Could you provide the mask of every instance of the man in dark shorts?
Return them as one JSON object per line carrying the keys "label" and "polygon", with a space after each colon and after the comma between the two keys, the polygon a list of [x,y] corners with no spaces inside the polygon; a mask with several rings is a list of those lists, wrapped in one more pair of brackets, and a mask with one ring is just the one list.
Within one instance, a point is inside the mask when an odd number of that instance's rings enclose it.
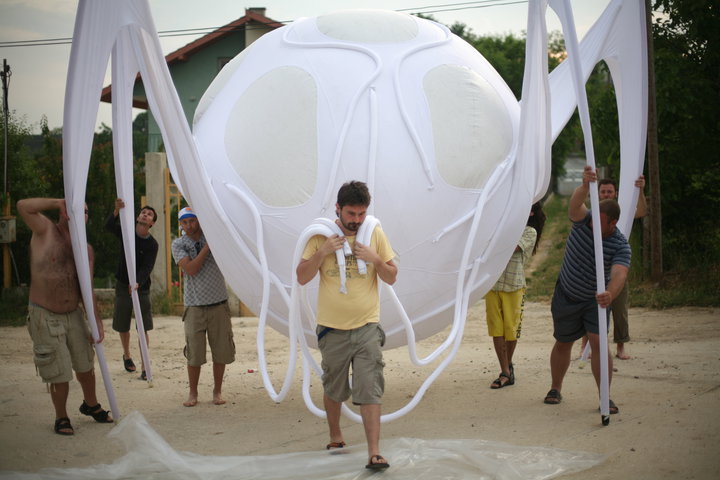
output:
{"label": "man in dark shorts", "polygon": [[[82,389],[84,399],[79,412],[94,418],[99,423],[113,423],[110,413],[102,409],[96,395],[94,368],[94,353],[90,330],[80,305],[82,300],[68,226],[69,219],[64,199],[40,198],[30,198],[18,201],[17,206],[18,212],[32,232],[30,244],[30,263],[31,279],[29,295],[28,329],[33,342],[34,363],[43,381],[49,384],[50,394],[55,410],[54,433],[67,436],[75,433],[68,417],[66,406],[69,393],[69,384],[74,371]],[[96,322],[99,336],[98,342],[103,342],[104,328],[95,303]],[[56,224],[40,212],[58,209],[60,218]],[[93,248],[88,245],[91,276],[93,269]],[[84,221],[88,218],[86,206]]]}
{"label": "man in dark shorts", "polygon": [[[367,442],[369,459],[366,469],[386,469],[389,465],[379,449],[381,402],[384,387],[382,350],[385,335],[379,324],[379,304],[378,279],[392,285],[397,278],[397,267],[393,260],[395,253],[380,226],[375,228],[369,246],[356,242],[356,235],[366,216],[371,197],[365,183],[354,181],[344,184],[339,190],[336,203],[337,225],[344,235],[314,236],[308,242],[296,271],[300,285],[308,284],[319,272],[320,276],[317,318],[318,346],[322,355],[324,402],[329,427],[330,441],[326,449],[341,448],[345,446],[340,426],[341,404],[352,395],[354,405],[359,405]],[[352,249],[352,254],[345,257],[346,293],[341,293],[341,276],[335,252],[342,248],[347,240]],[[367,273],[360,273],[357,259],[367,262]],[[351,364],[353,373],[352,389],[349,385],[348,374]]]}
{"label": "man in dark shorts", "polygon": [[[141,309],[142,323],[146,338],[146,344],[149,345],[149,339],[148,332],[153,329],[153,324],[150,295],[151,280],[150,276],[154,266],[158,251],[158,243],[149,232],[158,217],[155,211],[150,205],[142,207],[135,224],[135,258],[136,284],[130,286],[125,254],[122,242],[121,227],[119,217],[120,210],[126,207],[123,199],[116,199],[114,212],[107,219],[105,228],[121,240],[116,279],[115,298],[113,318],[113,329],[119,333],[123,350],[123,358],[124,368],[129,372],[135,372],[136,368],[130,353],[130,332],[131,316],[133,312],[132,297],[132,289],[137,290]],[[146,380],[146,373],[143,359],[142,371],[139,379]]]}
{"label": "man in dark shorts", "polygon": [[[590,166],[585,166],[582,184],[573,192],[569,204],[569,216],[573,223],[572,229],[567,241],[565,254],[552,301],[552,309],[555,342],[550,358],[552,381],[551,388],[543,401],[548,404],[559,404],[562,399],[561,391],[564,377],[570,364],[573,343],[587,334],[592,350],[591,366],[598,388],[600,384],[599,328],[608,328],[607,319],[599,326],[597,305],[607,308],[623,289],[630,265],[631,251],[626,239],[616,227],[620,214],[620,207],[614,199],[602,200],[599,205],[606,290],[597,294],[592,218],[591,213],[584,204],[589,192],[590,182],[596,182],[597,176]],[[608,349],[608,361],[610,380],[612,379],[612,358]],[[610,413],[618,413],[620,409],[610,400]]]}

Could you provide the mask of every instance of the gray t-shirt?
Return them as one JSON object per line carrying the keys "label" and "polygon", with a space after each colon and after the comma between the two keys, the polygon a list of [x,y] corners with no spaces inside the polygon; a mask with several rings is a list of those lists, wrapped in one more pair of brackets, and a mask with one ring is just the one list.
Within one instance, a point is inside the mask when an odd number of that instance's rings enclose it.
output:
{"label": "gray t-shirt", "polygon": [[[226,286],[224,278],[211,252],[210,252],[199,272],[193,276],[184,274],[184,306],[201,306],[219,303],[228,299]],[[172,254],[175,262],[179,263],[185,257],[195,258],[206,242],[204,235],[196,242],[186,235],[183,235],[172,242]]]}

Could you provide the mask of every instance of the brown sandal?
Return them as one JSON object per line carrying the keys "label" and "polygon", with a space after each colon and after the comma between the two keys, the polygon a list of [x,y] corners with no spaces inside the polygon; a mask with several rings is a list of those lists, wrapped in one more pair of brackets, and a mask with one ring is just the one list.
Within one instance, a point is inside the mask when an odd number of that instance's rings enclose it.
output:
{"label": "brown sandal", "polygon": [[339,442],[332,442],[326,445],[326,450],[337,449],[338,449],[342,448],[346,446],[346,444],[343,440]]}

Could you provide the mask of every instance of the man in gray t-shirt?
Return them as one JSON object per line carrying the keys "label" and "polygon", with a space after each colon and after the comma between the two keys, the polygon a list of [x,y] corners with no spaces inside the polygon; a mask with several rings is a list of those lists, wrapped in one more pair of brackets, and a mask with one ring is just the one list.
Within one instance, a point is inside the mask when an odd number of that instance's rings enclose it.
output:
{"label": "man in gray t-shirt", "polygon": [[235,350],[229,308],[227,302],[228,297],[224,278],[213,256],[194,212],[189,206],[179,211],[178,220],[185,234],[174,240],[172,244],[173,258],[183,272],[185,309],[183,315],[186,344],[184,351],[187,361],[189,384],[189,397],[182,405],[189,407],[196,406],[198,399],[198,385],[202,365],[206,362],[206,343],[210,344],[213,362],[213,375],[214,379],[213,404],[220,405],[226,403],[222,396],[222,383],[226,365],[235,361]]}

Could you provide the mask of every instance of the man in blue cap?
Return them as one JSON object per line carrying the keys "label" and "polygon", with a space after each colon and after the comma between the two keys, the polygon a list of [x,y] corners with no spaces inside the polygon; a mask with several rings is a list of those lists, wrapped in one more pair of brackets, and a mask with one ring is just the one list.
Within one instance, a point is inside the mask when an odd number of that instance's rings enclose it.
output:
{"label": "man in blue cap", "polygon": [[224,278],[211,252],[195,213],[190,207],[184,207],[178,214],[179,223],[185,234],[172,242],[172,255],[184,275],[184,309],[183,317],[186,345],[183,351],[186,357],[189,382],[189,397],[182,405],[189,407],[196,406],[198,399],[198,385],[202,365],[206,362],[206,344],[209,343],[212,355],[214,384],[213,395],[213,403],[218,406],[226,403],[222,396],[222,383],[226,365],[235,361],[235,351],[229,307],[227,302],[228,296]]}

